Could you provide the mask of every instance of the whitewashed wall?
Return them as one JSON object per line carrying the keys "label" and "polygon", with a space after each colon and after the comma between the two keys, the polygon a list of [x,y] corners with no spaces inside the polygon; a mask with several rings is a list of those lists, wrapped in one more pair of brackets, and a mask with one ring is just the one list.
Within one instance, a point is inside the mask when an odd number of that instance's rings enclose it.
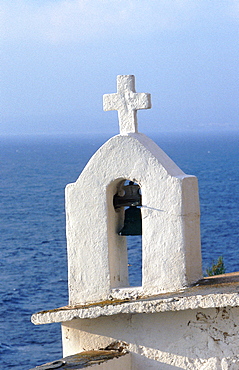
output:
{"label": "whitewashed wall", "polygon": [[[133,181],[140,185],[142,193],[142,288],[135,294],[139,296],[152,295],[164,292],[176,291],[191,284],[202,277],[201,260],[200,229],[200,216],[197,178],[186,174],[151,140],[143,134],[133,133],[126,135],[118,135],[112,138],[101,147],[90,160],[76,182],[67,186],[66,191],[66,200],[69,298],[70,305],[104,301],[117,296],[122,292],[121,298],[124,298],[125,291],[124,287],[128,287],[126,238],[118,235],[120,219],[119,214],[115,212],[113,205],[113,197],[117,191],[117,186],[125,179]],[[118,288],[116,293],[113,288]]]}
{"label": "whitewashed wall", "polygon": [[175,369],[212,370],[222,369],[239,370],[239,307],[231,308],[219,308],[188,310],[176,312],[166,312],[151,314],[119,315],[111,317],[101,317],[97,319],[90,319],[73,320],[62,324],[62,331],[64,346],[64,356],[86,350],[102,348],[115,340],[120,340],[126,342],[132,355],[132,370],[150,369],[171,370]]}

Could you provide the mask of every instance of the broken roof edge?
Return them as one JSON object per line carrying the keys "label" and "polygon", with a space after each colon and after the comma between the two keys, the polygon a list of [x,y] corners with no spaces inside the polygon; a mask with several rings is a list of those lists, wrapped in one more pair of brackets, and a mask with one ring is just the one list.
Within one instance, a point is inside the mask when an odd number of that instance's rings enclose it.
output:
{"label": "broken roof edge", "polygon": [[142,297],[132,300],[129,299],[106,301],[84,305],[70,306],[66,306],[51,310],[38,312],[32,315],[31,320],[33,324],[37,325],[51,323],[70,321],[74,319],[92,319],[104,316],[110,316],[118,314],[131,314],[154,313],[170,311],[178,311],[190,309],[205,308],[228,307],[239,307],[239,272],[203,278],[192,286],[181,291],[173,293],[162,294],[152,297]]}
{"label": "broken roof edge", "polygon": [[[109,361],[110,360],[114,360],[126,355],[130,356],[129,352],[125,349],[122,348],[122,350],[106,349],[94,350],[81,352],[76,354],[65,357],[59,360],[44,364],[31,369],[29,370],[41,370],[57,368],[61,367],[61,369],[80,369],[88,367],[94,367],[94,365],[100,365]],[[98,368],[100,366],[97,366],[97,370]],[[109,363],[112,364],[112,362]]]}

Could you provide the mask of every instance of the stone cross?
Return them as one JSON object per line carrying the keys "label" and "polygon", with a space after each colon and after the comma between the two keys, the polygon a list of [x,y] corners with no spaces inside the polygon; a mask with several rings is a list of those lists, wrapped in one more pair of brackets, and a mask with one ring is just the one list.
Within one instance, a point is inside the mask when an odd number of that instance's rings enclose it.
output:
{"label": "stone cross", "polygon": [[117,78],[117,93],[109,94],[105,94],[103,97],[103,109],[106,111],[113,110],[117,110],[118,112],[119,125],[120,129],[120,134],[133,133],[138,132],[137,117],[137,110],[142,109],[147,109],[151,108],[151,95],[147,93],[136,93],[135,88],[135,77],[132,75],[118,75]]}

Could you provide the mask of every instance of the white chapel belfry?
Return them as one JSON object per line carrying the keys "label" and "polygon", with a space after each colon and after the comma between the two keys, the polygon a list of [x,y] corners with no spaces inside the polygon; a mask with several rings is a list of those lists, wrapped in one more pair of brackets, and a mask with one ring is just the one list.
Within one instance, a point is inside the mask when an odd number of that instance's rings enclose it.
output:
{"label": "white chapel belfry", "polygon": [[[66,186],[66,229],[67,241],[69,304],[63,307],[34,314],[31,321],[35,324],[61,322],[64,359],[33,369],[74,368],[83,368],[82,362],[87,359],[86,367],[109,370],[181,369],[196,370],[239,369],[238,347],[239,307],[238,285],[239,273],[228,274],[202,279],[199,196],[197,177],[185,174],[148,136],[138,132],[136,114],[138,109],[151,108],[150,94],[135,93],[134,76],[117,76],[117,93],[104,95],[104,110],[118,110],[120,132],[101,146],[91,158],[76,181]],[[139,206],[141,216],[142,252],[142,285],[130,287],[128,275],[127,241],[125,235],[136,235],[121,232],[128,209]],[[130,192],[130,205],[126,210],[127,191],[138,185],[142,193]]]}
{"label": "white chapel belfry", "polygon": [[[132,288],[137,296],[146,296],[178,290],[198,280],[201,276],[200,218],[197,180],[195,176],[186,175],[153,141],[143,134],[138,133],[136,115],[138,109],[151,108],[150,94],[135,93],[134,76],[117,76],[117,93],[105,95],[103,101],[105,110],[118,110],[119,116],[120,134],[111,138],[93,155],[75,183],[66,186],[66,229],[67,235],[69,300],[70,304],[82,304],[107,300],[111,297],[123,297],[131,292]],[[116,209],[113,203],[114,197],[121,194],[122,186],[127,180],[138,184],[142,193],[142,205],[140,210],[142,218],[142,287],[129,287],[128,270],[127,247],[126,237],[119,234],[124,222],[124,208]]]}

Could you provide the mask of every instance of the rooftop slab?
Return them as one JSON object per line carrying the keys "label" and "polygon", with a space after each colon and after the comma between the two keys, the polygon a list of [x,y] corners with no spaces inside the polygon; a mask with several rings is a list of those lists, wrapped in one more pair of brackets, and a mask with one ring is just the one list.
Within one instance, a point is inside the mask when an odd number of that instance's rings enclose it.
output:
{"label": "rooftop slab", "polygon": [[34,325],[70,321],[74,319],[91,319],[103,316],[109,316],[119,314],[129,314],[152,313],[171,311],[176,311],[201,308],[230,307],[234,307],[239,306],[239,272],[203,278],[194,285],[181,291],[173,293],[163,294],[147,297],[139,297],[135,298],[133,294],[124,299],[114,299],[110,301],[101,302],[84,305],[68,306],[46,311],[43,311],[33,314],[31,319]]}

